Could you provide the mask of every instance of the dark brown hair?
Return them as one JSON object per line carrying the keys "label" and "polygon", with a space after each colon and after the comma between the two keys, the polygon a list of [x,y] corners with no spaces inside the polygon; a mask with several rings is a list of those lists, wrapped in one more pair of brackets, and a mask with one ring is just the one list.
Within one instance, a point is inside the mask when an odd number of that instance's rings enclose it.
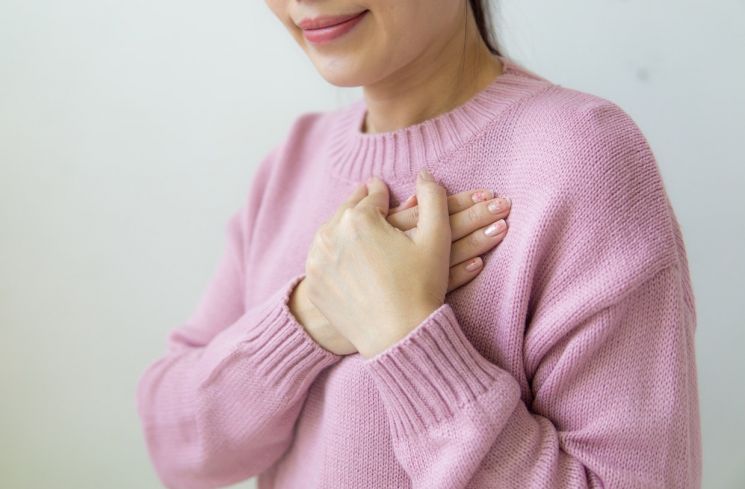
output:
{"label": "dark brown hair", "polygon": [[491,53],[501,56],[503,56],[499,49],[492,27],[492,18],[490,14],[490,9],[489,0],[469,0],[470,5],[473,12],[478,29],[481,36]]}

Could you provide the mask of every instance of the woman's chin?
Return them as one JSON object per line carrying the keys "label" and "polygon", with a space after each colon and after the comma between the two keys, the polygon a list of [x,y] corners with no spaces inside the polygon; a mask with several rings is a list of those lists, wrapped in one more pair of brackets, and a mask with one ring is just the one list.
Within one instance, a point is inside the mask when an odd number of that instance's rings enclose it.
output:
{"label": "woman's chin", "polygon": [[363,86],[364,82],[358,77],[353,74],[344,74],[334,73],[330,75],[325,74],[321,72],[321,75],[328,83],[338,87],[354,87]]}
{"label": "woman's chin", "polygon": [[358,58],[350,59],[345,59],[342,57],[324,57],[313,60],[317,71],[330,84],[340,87],[353,87],[362,86],[369,82],[369,69],[363,70],[359,68],[360,63]]}

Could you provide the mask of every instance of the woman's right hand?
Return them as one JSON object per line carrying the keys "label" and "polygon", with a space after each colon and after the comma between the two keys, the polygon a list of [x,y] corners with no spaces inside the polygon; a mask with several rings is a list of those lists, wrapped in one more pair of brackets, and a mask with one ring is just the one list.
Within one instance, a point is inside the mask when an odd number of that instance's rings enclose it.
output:
{"label": "woman's right hand", "polygon": [[[510,201],[492,197],[493,193],[485,189],[477,189],[450,195],[448,199],[452,239],[448,292],[469,282],[480,272],[482,263],[480,255],[490,250],[503,239],[507,231],[506,222],[503,230],[491,236],[484,233],[496,221],[504,220],[510,214]],[[338,355],[348,355],[358,350],[344,337],[337,332],[329,322],[307,298],[303,284],[305,280],[301,280],[292,291],[288,305],[292,314],[318,344],[327,350]],[[418,208],[415,195],[396,207],[389,209],[387,219],[390,224],[410,235],[415,234],[418,220]],[[496,210],[492,212],[489,204],[496,204]],[[473,263],[477,265],[471,270],[465,268]]]}

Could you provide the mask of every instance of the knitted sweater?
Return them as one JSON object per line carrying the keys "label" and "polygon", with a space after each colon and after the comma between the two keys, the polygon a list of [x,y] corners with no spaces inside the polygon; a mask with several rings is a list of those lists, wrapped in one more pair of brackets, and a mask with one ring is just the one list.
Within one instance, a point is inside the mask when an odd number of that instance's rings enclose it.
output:
{"label": "knitted sweater", "polygon": [[[143,371],[137,387],[136,402],[149,454],[159,479],[169,488],[193,489],[222,487],[258,475],[259,489],[332,488],[418,489],[603,487],[608,488],[691,488],[700,486],[701,452],[694,340],[696,315],[683,238],[650,146],[631,117],[611,101],[551,82],[502,56],[503,73],[458,108],[392,133],[360,133],[366,108],[363,98],[336,110],[302,113],[280,142],[267,153],[253,175],[245,200],[225,223],[225,249],[191,316],[170,330],[166,351]],[[415,192],[416,172],[426,166],[449,195],[482,186],[513,200],[505,240],[483,255],[484,267],[474,280],[448,293],[445,302],[395,345],[373,358],[335,355],[314,342],[288,308],[290,293],[304,275],[306,256],[316,230],[367,176],[377,175],[389,185],[392,207]]]}

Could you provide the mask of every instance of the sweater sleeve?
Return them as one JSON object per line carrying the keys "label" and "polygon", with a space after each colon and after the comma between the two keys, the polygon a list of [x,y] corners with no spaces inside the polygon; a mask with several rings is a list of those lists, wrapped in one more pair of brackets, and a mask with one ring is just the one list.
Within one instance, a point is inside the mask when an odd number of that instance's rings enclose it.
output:
{"label": "sweater sleeve", "polygon": [[[444,303],[395,346],[368,360],[367,364],[379,389],[388,417],[397,458],[410,476],[413,489],[588,487],[617,488],[691,488],[700,486],[699,424],[693,344],[694,312],[687,304],[685,288],[678,265],[669,265],[613,303],[569,318],[558,329],[565,332],[543,346],[532,388],[535,395],[529,405],[521,399],[519,383],[510,373],[484,358],[462,332],[451,305]],[[534,327],[554,327],[547,315],[545,323]]]}
{"label": "sweater sleeve", "polygon": [[263,161],[254,178],[247,203],[231,217],[226,227],[226,246],[196,309],[187,321],[169,332],[166,353],[146,368],[139,380],[136,395],[137,406],[149,454],[161,482],[171,489],[198,489],[228,485],[259,474],[280,458],[292,442],[294,425],[312,382],[321,371],[341,358],[318,345],[306,332],[289,310],[288,301],[293,288],[303,278],[302,273],[291,277],[259,303],[247,308],[243,298],[245,274],[243,257],[246,247],[251,247],[250,236],[270,163],[271,155]]}

